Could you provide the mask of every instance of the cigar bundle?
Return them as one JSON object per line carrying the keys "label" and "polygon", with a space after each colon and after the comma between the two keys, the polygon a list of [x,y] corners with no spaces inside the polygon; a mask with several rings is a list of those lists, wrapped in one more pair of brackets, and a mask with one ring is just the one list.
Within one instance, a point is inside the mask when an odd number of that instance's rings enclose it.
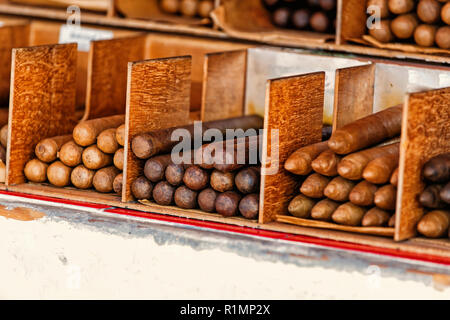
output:
{"label": "cigar bundle", "polygon": [[374,23],[368,30],[369,34],[378,41],[383,43],[398,42],[414,42],[418,45],[424,47],[430,47],[437,46],[443,49],[450,49],[450,2],[446,0],[369,0],[367,3],[367,11],[371,16],[375,16],[380,21]]}
{"label": "cigar bundle", "polygon": [[288,208],[289,213],[300,218],[327,221],[349,226],[377,227],[394,226],[395,220],[394,215],[397,194],[395,177],[398,171],[399,155],[399,143],[395,142],[401,131],[402,106],[395,106],[348,124],[335,131],[328,140],[298,149],[289,157],[284,166],[286,170],[297,175],[303,176],[299,195],[292,200]]}
{"label": "cigar bundle", "polygon": [[[151,131],[134,137],[131,142],[131,149],[137,158],[145,160],[144,171],[132,184],[131,191],[136,200],[148,200],[153,201],[160,205],[175,205],[183,209],[198,209],[210,213],[218,213],[225,217],[236,216],[240,215],[248,219],[257,219],[259,211],[260,166],[260,154],[262,143],[262,135],[257,131],[263,127],[263,119],[257,116],[245,116],[226,120],[206,122],[201,124],[201,136],[196,137],[197,143],[188,142],[187,147],[180,151],[177,146],[178,142],[171,139],[172,133],[183,128],[195,141],[195,130],[193,125]],[[209,129],[213,129],[223,140],[212,142],[205,140],[204,132]],[[233,129],[246,132],[249,136],[235,137],[227,140],[226,129]],[[249,134],[248,129],[254,129]]]}
{"label": "cigar bundle", "polygon": [[214,0],[159,0],[159,6],[162,11],[168,14],[178,14],[187,17],[193,17],[208,18],[211,12],[214,8]]}
{"label": "cigar bundle", "polygon": [[336,0],[310,0],[306,1],[300,0],[261,0],[263,5],[269,10],[272,16],[272,22],[277,26],[283,28],[290,28],[300,30],[310,30],[323,33],[326,32],[333,33],[336,26]]}
{"label": "cigar bundle", "polygon": [[122,191],[122,176],[124,157],[123,147],[124,143],[124,115],[113,116],[80,122],[74,129],[72,134],[44,139],[37,144],[35,150],[35,158],[31,160],[25,165],[24,172],[27,179],[32,182],[39,183],[48,182],[55,187],[66,187],[70,186],[80,189],[94,189],[99,192],[106,193],[116,193],[120,195]]}
{"label": "cigar bundle", "polygon": [[419,199],[420,204],[425,208],[427,212],[418,223],[417,228],[418,232],[426,237],[433,238],[437,238],[450,236],[450,157],[450,153],[445,153],[436,156],[427,161],[422,168],[422,175],[426,184],[424,191],[420,194]]}

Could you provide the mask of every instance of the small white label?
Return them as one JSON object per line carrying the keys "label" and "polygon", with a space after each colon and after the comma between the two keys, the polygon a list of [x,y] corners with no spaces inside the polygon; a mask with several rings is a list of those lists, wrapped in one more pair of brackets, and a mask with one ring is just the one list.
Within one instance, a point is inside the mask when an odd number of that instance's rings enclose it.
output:
{"label": "small white label", "polygon": [[78,51],[82,51],[87,52],[90,50],[90,41],[113,39],[113,32],[105,30],[100,30],[73,25],[62,25],[60,30],[59,41],[60,44],[69,43],[78,43]]}

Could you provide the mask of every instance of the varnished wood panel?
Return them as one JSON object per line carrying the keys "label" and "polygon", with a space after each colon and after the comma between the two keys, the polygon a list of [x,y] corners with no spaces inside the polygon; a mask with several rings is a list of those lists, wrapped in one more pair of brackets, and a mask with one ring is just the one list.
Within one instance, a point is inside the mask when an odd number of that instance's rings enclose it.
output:
{"label": "varnished wood panel", "polygon": [[6,184],[11,185],[25,182],[23,171],[25,163],[33,157],[35,145],[44,138],[71,133],[75,122],[74,116],[75,110],[76,80],[76,61],[77,49],[75,43],[65,45],[54,45],[14,49],[12,55],[12,67],[8,146],[7,151],[7,169]]}
{"label": "varnished wood panel", "polygon": [[29,42],[29,24],[25,23],[14,25],[7,25],[0,28],[0,107],[7,106],[9,102],[10,86],[11,62],[11,53],[13,48],[18,48],[28,46]]}
{"label": "varnished wood panel", "polygon": [[426,161],[439,154],[450,151],[450,88],[445,88],[419,93],[410,94],[406,98],[406,104],[403,112],[402,133],[400,148],[400,156],[397,204],[396,210],[397,214],[395,240],[399,241],[413,237],[416,233],[416,225],[424,213],[424,209],[419,205],[418,197],[425,185],[422,179],[422,168]]}
{"label": "varnished wood panel", "polygon": [[[325,82],[325,72],[316,73],[272,80],[268,81],[266,93],[266,101],[264,125],[265,133],[263,145],[260,209],[259,222],[266,223],[275,220],[276,216],[286,214],[289,202],[297,192],[298,179],[284,169],[284,164],[288,157],[297,149],[321,141],[321,133],[323,117]],[[279,144],[271,140],[271,130],[278,130]],[[266,175],[268,168],[278,166],[278,170],[275,174]]]}
{"label": "varnished wood panel", "polygon": [[133,61],[139,61],[144,59],[145,51],[145,35],[121,38],[117,39],[98,41],[93,41],[91,45],[91,49],[89,54],[86,108],[84,119],[92,119],[125,113],[126,97],[127,70],[128,62]]}
{"label": "varnished wood panel", "polygon": [[333,129],[336,129],[354,121],[360,119],[373,113],[374,88],[375,74],[375,64],[368,65],[339,69],[336,71],[335,92],[333,122]]}
{"label": "varnished wood panel", "polygon": [[210,121],[242,116],[244,112],[245,86],[247,58],[247,50],[234,51],[210,54],[206,56],[203,86],[202,111],[202,121]]}
{"label": "varnished wood panel", "polygon": [[341,44],[345,43],[347,39],[354,38],[359,38],[365,33],[367,16],[366,15],[366,0],[338,0],[338,9],[337,32],[337,44]]}
{"label": "varnished wood panel", "polygon": [[143,161],[135,157],[130,148],[131,139],[138,134],[154,130],[188,124],[190,122],[189,113],[190,105],[189,101],[190,91],[191,57],[175,57],[177,58],[159,59],[130,63],[128,69],[128,74],[126,118],[126,140],[124,148],[125,155],[124,170],[124,183],[122,201],[131,201],[133,198],[130,190],[131,184],[143,171]]}

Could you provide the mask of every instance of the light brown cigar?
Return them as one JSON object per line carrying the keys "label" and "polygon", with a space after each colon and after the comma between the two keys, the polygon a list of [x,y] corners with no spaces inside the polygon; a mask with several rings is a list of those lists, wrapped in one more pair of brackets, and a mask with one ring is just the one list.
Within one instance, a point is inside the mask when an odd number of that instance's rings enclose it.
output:
{"label": "light brown cigar", "polygon": [[389,0],[388,3],[388,7],[391,12],[398,15],[407,13],[413,10],[415,5],[415,4],[414,0]]}
{"label": "light brown cigar", "polygon": [[4,163],[2,164],[6,164],[6,149],[2,146],[0,144],[0,160]]}
{"label": "light brown cigar", "polygon": [[374,202],[377,207],[381,209],[388,210],[394,210],[396,206],[396,202],[397,192],[396,188],[392,185],[390,184],[379,188],[376,192],[374,198]]}
{"label": "light brown cigar", "polygon": [[402,118],[402,105],[398,105],[353,122],[335,131],[329,141],[328,144],[331,149],[338,154],[348,154],[376,144],[400,134]]}
{"label": "light brown cigar", "polygon": [[361,225],[361,222],[367,210],[367,209],[357,206],[349,202],[341,205],[336,210],[332,215],[332,220],[337,223],[342,225],[353,226],[357,226]]}
{"label": "light brown cigar", "polygon": [[77,144],[84,147],[89,146],[95,143],[98,136],[101,132],[107,129],[113,128],[117,128],[125,122],[125,115],[118,115],[114,116],[84,121],[79,123],[74,129],[73,134],[73,138]]}
{"label": "light brown cigar", "polygon": [[3,161],[0,161],[0,183],[5,183],[6,179],[6,166]]}
{"label": "light brown cigar", "polygon": [[259,201],[260,199],[259,194],[250,194],[248,195],[247,195],[243,198],[242,199],[239,204],[239,210],[242,216],[243,216],[248,219],[255,219],[258,217],[259,211]]}
{"label": "light brown cigar", "polygon": [[395,143],[385,146],[372,148],[348,155],[342,159],[338,166],[338,173],[343,177],[352,180],[361,180],[363,172],[368,163],[376,158],[398,153],[399,151],[399,143]]}
{"label": "light brown cigar", "polygon": [[372,183],[377,184],[383,184],[388,183],[391,177],[394,170],[398,167],[399,159],[399,152],[394,154],[389,154],[389,155],[377,158],[369,162],[363,172],[363,178]]}
{"label": "light brown cigar", "polygon": [[390,179],[390,183],[394,186],[397,187],[398,185],[399,170],[398,166],[394,171]]}
{"label": "light brown cigar", "polygon": [[93,180],[95,173],[95,171],[87,168],[83,165],[79,165],[75,168],[74,168],[71,174],[71,181],[74,186],[79,189],[88,189],[92,187]]}
{"label": "light brown cigar", "polygon": [[48,166],[47,171],[47,177],[50,183],[55,186],[60,187],[64,187],[70,184],[70,177],[72,169],[61,162],[57,161]]}
{"label": "light brown cigar", "polygon": [[224,173],[220,171],[216,170],[214,170],[211,175],[210,180],[210,184],[213,189],[219,192],[233,191],[235,184],[235,174],[231,172],[226,172]]}
{"label": "light brown cigar", "polygon": [[66,165],[72,167],[74,167],[82,163],[82,157],[83,151],[84,149],[76,144],[74,141],[69,141],[62,146],[58,155],[59,159]]}
{"label": "light brown cigar", "polygon": [[241,193],[246,194],[254,193],[258,191],[260,187],[260,167],[249,167],[243,169],[239,171],[235,178],[235,183],[237,188]]}
{"label": "light brown cigar", "polygon": [[119,145],[123,147],[125,143],[125,124],[123,124],[117,128],[116,133],[116,139]]}
{"label": "light brown cigar", "polygon": [[257,165],[259,162],[259,151],[261,150],[262,142],[262,135],[257,136],[253,136],[231,140],[221,141],[206,145],[196,151],[195,160],[202,168],[207,169],[215,168],[216,169],[223,172],[229,172],[237,170],[247,165]]}
{"label": "light brown cigar", "polygon": [[424,215],[417,225],[417,229],[419,233],[420,233],[426,237],[431,238],[439,238],[447,235],[449,229],[450,221],[450,211],[446,210],[436,210],[428,213]]}
{"label": "light brown cigar", "polygon": [[323,175],[328,176],[335,176],[338,174],[337,169],[339,163],[341,159],[334,151],[330,150],[327,150],[323,152],[312,162],[312,167],[314,171]]}
{"label": "light brown cigar", "polygon": [[153,184],[144,176],[141,176],[134,180],[131,186],[131,191],[136,200],[144,200],[151,199],[152,197],[153,188]]}
{"label": "light brown cigar", "polygon": [[312,170],[312,164],[315,159],[323,152],[328,149],[328,143],[329,142],[325,141],[301,148],[296,151],[292,154],[289,157],[286,161],[284,166],[286,170],[292,173],[299,175],[305,175],[309,174]]}
{"label": "light brown cigar", "polygon": [[341,177],[336,177],[327,185],[324,191],[324,195],[332,200],[338,201],[341,202],[348,201],[349,199],[349,195],[352,189],[354,188],[355,184],[354,182],[348,180]]}
{"label": "light brown cigar", "polygon": [[300,218],[307,218],[310,216],[312,208],[314,207],[315,203],[315,201],[303,195],[299,195],[292,199],[288,207],[288,212],[293,216]]}
{"label": "light brown cigar", "polygon": [[115,177],[120,174],[120,172],[117,168],[113,166],[109,166],[101,169],[96,172],[93,179],[93,185],[96,191],[104,193],[112,192],[113,190],[113,185]]}
{"label": "light brown cigar", "polygon": [[366,213],[363,218],[362,222],[362,226],[367,227],[381,227],[387,225],[392,215],[385,211],[375,207],[366,212]]}
{"label": "light brown cigar", "polygon": [[114,192],[120,195],[122,194],[123,182],[123,173],[119,173],[115,178],[113,182],[113,188]]}
{"label": "light brown cigar", "polygon": [[118,168],[119,170],[123,170],[124,160],[124,148],[119,148],[114,155],[113,162],[117,169]]}
{"label": "light brown cigar", "polygon": [[312,208],[311,215],[311,217],[316,220],[328,221],[332,221],[331,220],[332,215],[336,209],[340,206],[340,204],[329,199],[325,199],[320,201]]}
{"label": "light brown cigar", "polygon": [[388,227],[395,227],[396,221],[396,214],[395,214],[393,215],[392,215],[388,222]]}
{"label": "light brown cigar", "polygon": [[370,206],[374,204],[374,195],[378,188],[373,184],[369,182],[364,180],[356,185],[352,190],[349,195],[349,199],[353,204],[361,206]]}
{"label": "light brown cigar", "polygon": [[57,158],[58,152],[65,143],[72,140],[72,135],[63,135],[65,136],[60,136],[49,138],[43,140],[37,144],[35,150],[35,154],[39,160],[48,163],[55,161]]}
{"label": "light brown cigar", "polygon": [[5,148],[7,148],[8,132],[8,124],[5,124],[0,130],[0,144]]}
{"label": "light brown cigar", "polygon": [[113,154],[119,149],[119,145],[116,139],[116,133],[117,129],[115,128],[111,128],[103,131],[98,135],[97,140],[97,147],[103,152],[109,154]]}
{"label": "light brown cigar", "polygon": [[311,198],[323,198],[324,196],[324,190],[330,181],[330,179],[319,174],[315,173],[309,176],[303,183],[300,188],[300,192],[305,195]]}
{"label": "light brown cigar", "polygon": [[24,173],[27,179],[32,182],[41,183],[46,181],[47,179],[47,172],[48,164],[45,163],[37,159],[32,159],[26,163],[24,170]]}
{"label": "light brown cigar", "polygon": [[406,14],[400,15],[395,18],[391,21],[391,28],[392,32],[397,38],[402,39],[408,39],[413,37],[415,29],[419,24],[416,14],[410,14]]}
{"label": "light brown cigar", "polygon": [[153,182],[156,183],[164,179],[165,173],[167,167],[171,162],[171,154],[167,154],[165,155],[161,155],[153,157],[147,160],[145,164],[144,170],[144,174],[147,178],[148,179]]}
{"label": "light brown cigar", "polygon": [[[183,129],[190,133],[192,138],[194,135],[194,125],[184,126],[152,131],[151,132],[139,135],[133,138],[131,146],[133,152],[139,159],[147,159],[154,155],[164,153],[169,153],[175,145],[179,143],[178,141],[172,141],[171,137],[173,132],[178,129]],[[207,122],[202,123],[203,132],[209,129],[217,129],[224,135],[227,129],[242,129],[245,131],[248,129],[261,129],[263,126],[263,119],[258,116],[244,116],[230,119]]]}
{"label": "light brown cigar", "polygon": [[111,155],[103,153],[96,145],[92,145],[84,150],[82,154],[82,161],[85,166],[89,169],[96,170],[103,168],[112,164],[113,158]]}

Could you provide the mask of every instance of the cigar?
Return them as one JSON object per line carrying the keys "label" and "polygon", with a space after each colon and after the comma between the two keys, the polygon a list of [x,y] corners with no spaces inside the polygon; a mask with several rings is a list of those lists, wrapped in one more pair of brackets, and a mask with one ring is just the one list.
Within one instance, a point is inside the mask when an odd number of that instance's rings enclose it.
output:
{"label": "cigar", "polygon": [[197,192],[192,190],[185,186],[181,186],[176,189],[174,196],[174,200],[176,205],[181,208],[186,209],[193,209],[197,207],[197,197],[198,193]]}
{"label": "cigar", "polygon": [[96,191],[104,193],[108,193],[114,191],[113,186],[114,180],[116,177],[120,172],[116,167],[112,166],[108,166],[97,171],[94,176],[93,181],[93,185]]}
{"label": "cigar", "polygon": [[43,162],[38,159],[32,159],[26,163],[24,170],[24,173],[27,179],[32,182],[41,183],[46,181],[47,179],[47,172],[48,164]]}
{"label": "cigar", "polygon": [[113,188],[114,192],[120,195],[122,194],[123,182],[123,173],[119,173],[115,178],[113,182]]}
{"label": "cigar", "polygon": [[387,183],[392,175],[393,171],[398,167],[399,157],[399,153],[391,154],[377,158],[369,162],[363,172],[363,178],[372,183],[377,184],[383,184]]}
{"label": "cigar", "polygon": [[325,141],[301,148],[294,152],[287,160],[284,165],[286,170],[292,173],[299,175],[307,175],[313,170],[312,166],[312,162],[323,152],[328,149],[328,142]]}
{"label": "cigar", "polygon": [[118,168],[119,170],[123,170],[124,164],[124,148],[121,148],[117,150],[114,155],[113,162],[117,169]]}
{"label": "cigar", "polygon": [[357,226],[361,225],[362,220],[367,210],[367,209],[357,206],[349,202],[341,205],[336,210],[332,215],[332,220],[337,223],[342,225],[353,226]]}
{"label": "cigar", "polygon": [[329,199],[325,199],[320,201],[312,208],[311,213],[311,218],[316,219],[314,220],[330,221],[333,213],[340,205],[340,204]]}
{"label": "cigar", "polygon": [[171,154],[167,154],[165,155],[161,155],[153,157],[147,160],[144,167],[144,174],[148,180],[155,183],[160,181],[164,179],[167,166],[171,163]]}
{"label": "cigar", "polygon": [[182,184],[183,183],[183,179],[185,172],[185,166],[181,164],[177,164],[171,163],[167,166],[165,173],[165,177],[168,182],[172,185],[174,186],[178,186]]}
{"label": "cigar", "polygon": [[394,186],[389,184],[379,188],[375,193],[374,200],[375,205],[379,208],[381,209],[388,210],[395,210],[396,204],[397,191],[395,187]]}
{"label": "cigar", "polygon": [[217,192],[211,188],[208,188],[201,191],[198,196],[198,203],[201,210],[207,212],[214,212],[215,210],[215,202],[218,195],[218,192]]}
{"label": "cigar", "polygon": [[352,203],[356,205],[363,206],[372,206],[374,203],[374,196],[378,188],[373,184],[369,182],[364,180],[356,185],[352,190],[350,193],[349,198]]}
{"label": "cigar", "polygon": [[324,195],[332,200],[338,201],[341,202],[348,201],[351,190],[355,187],[355,183],[349,180],[345,179],[341,177],[336,177],[327,185],[324,191]]}
{"label": "cigar", "polygon": [[174,198],[175,188],[166,181],[162,181],[160,182],[154,186],[152,194],[154,199],[157,204],[162,205],[171,205],[173,202]]}
{"label": "cigar", "polygon": [[436,210],[428,213],[424,215],[417,225],[417,229],[419,233],[420,233],[426,237],[431,238],[439,238],[447,235],[449,229],[450,221],[450,211],[444,210]]}
{"label": "cigar", "polygon": [[310,217],[312,208],[315,206],[315,201],[303,195],[299,195],[290,201],[288,208],[288,212],[293,216],[299,218],[303,218],[305,219]]}
{"label": "cigar", "polygon": [[205,170],[197,166],[191,166],[185,170],[185,173],[183,177],[183,181],[186,186],[192,190],[197,191],[199,191],[207,187],[209,183],[210,178],[208,172]]}
{"label": "cigar", "polygon": [[5,148],[7,148],[8,136],[8,124],[4,124],[0,130],[0,144]]}
{"label": "cigar", "polygon": [[226,172],[224,173],[220,171],[216,170],[214,170],[211,175],[210,180],[210,184],[213,189],[219,192],[233,191],[235,183],[234,181],[235,179],[235,174],[231,172]]}
{"label": "cigar", "polygon": [[312,163],[312,169],[316,172],[326,176],[334,176],[338,175],[337,169],[341,159],[334,151],[330,150],[326,150],[319,155]]}
{"label": "cigar", "polygon": [[239,204],[239,211],[241,215],[248,219],[255,219],[258,217],[259,211],[259,201],[260,199],[259,194],[251,194],[247,195],[243,198],[242,199]]}
{"label": "cigar", "polygon": [[235,178],[235,183],[237,188],[241,193],[246,194],[254,193],[258,191],[260,187],[260,167],[249,167],[243,169],[238,172]]}
{"label": "cigar", "polygon": [[308,197],[313,198],[323,198],[324,196],[324,190],[330,181],[330,179],[326,177],[316,173],[310,175],[303,183],[300,188],[300,192]]}
{"label": "cigar", "polygon": [[445,153],[434,157],[424,164],[423,169],[423,175],[428,181],[436,183],[445,183],[450,180],[450,153]]}
{"label": "cigar", "polygon": [[45,139],[40,142],[36,145],[35,152],[36,157],[40,160],[44,162],[49,163],[55,161],[57,157],[58,152],[64,144],[72,139],[72,135],[66,135],[60,136]]}
{"label": "cigar", "polygon": [[[172,141],[171,138],[173,132],[178,129],[185,129],[190,135],[190,137],[194,137],[194,125],[186,125],[188,126],[176,127],[152,131],[144,134],[138,135],[132,139],[131,147],[134,154],[141,159],[147,159],[157,154],[166,153],[171,152],[172,148],[180,142],[178,141]],[[244,116],[230,119],[207,122],[202,123],[202,132],[203,132],[209,129],[218,129],[222,134],[226,134],[226,129],[241,129],[245,131],[249,129],[259,129],[263,128],[263,119],[258,116]]]}
{"label": "cigar", "polygon": [[445,203],[450,204],[450,182],[443,187],[443,188],[440,193],[440,197],[442,201],[447,202]]}
{"label": "cigar", "polygon": [[228,191],[224,193],[220,193],[217,197],[215,203],[216,208],[216,212],[220,214],[225,217],[231,217],[237,215],[239,203],[241,199],[241,196],[237,193],[232,191]]}
{"label": "cigar", "polygon": [[64,164],[68,166],[73,167],[77,166],[82,163],[82,158],[83,148],[79,146],[73,141],[69,141],[62,146],[59,152],[59,158]]}
{"label": "cigar", "polygon": [[111,155],[103,153],[96,145],[92,145],[84,150],[82,154],[82,161],[85,166],[89,169],[96,170],[103,168],[112,164],[113,160],[113,158]]}
{"label": "cigar", "polygon": [[388,222],[388,227],[395,227],[396,221],[396,214],[395,214],[393,215],[392,215]]}
{"label": "cigar", "polygon": [[131,186],[131,191],[136,200],[143,200],[152,199],[153,185],[145,176],[141,176],[136,179],[133,182]]}
{"label": "cigar", "polygon": [[399,172],[399,168],[397,167],[394,171],[390,179],[390,183],[394,186],[397,187],[398,185]]}
{"label": "cigar", "polygon": [[443,208],[447,205],[441,200],[440,193],[442,191],[443,187],[442,185],[432,185],[427,187],[426,187],[424,191],[420,194],[419,199],[419,203],[423,206],[427,208],[434,209],[438,209]]}
{"label": "cigar", "polygon": [[387,212],[378,208],[375,207],[367,211],[362,220],[362,226],[367,227],[381,227],[387,225],[391,217],[391,215]]}
{"label": "cigar", "polygon": [[87,168],[83,165],[79,165],[71,171],[71,181],[74,186],[79,189],[88,189],[92,187],[93,185],[93,180],[95,173],[95,171]]}

